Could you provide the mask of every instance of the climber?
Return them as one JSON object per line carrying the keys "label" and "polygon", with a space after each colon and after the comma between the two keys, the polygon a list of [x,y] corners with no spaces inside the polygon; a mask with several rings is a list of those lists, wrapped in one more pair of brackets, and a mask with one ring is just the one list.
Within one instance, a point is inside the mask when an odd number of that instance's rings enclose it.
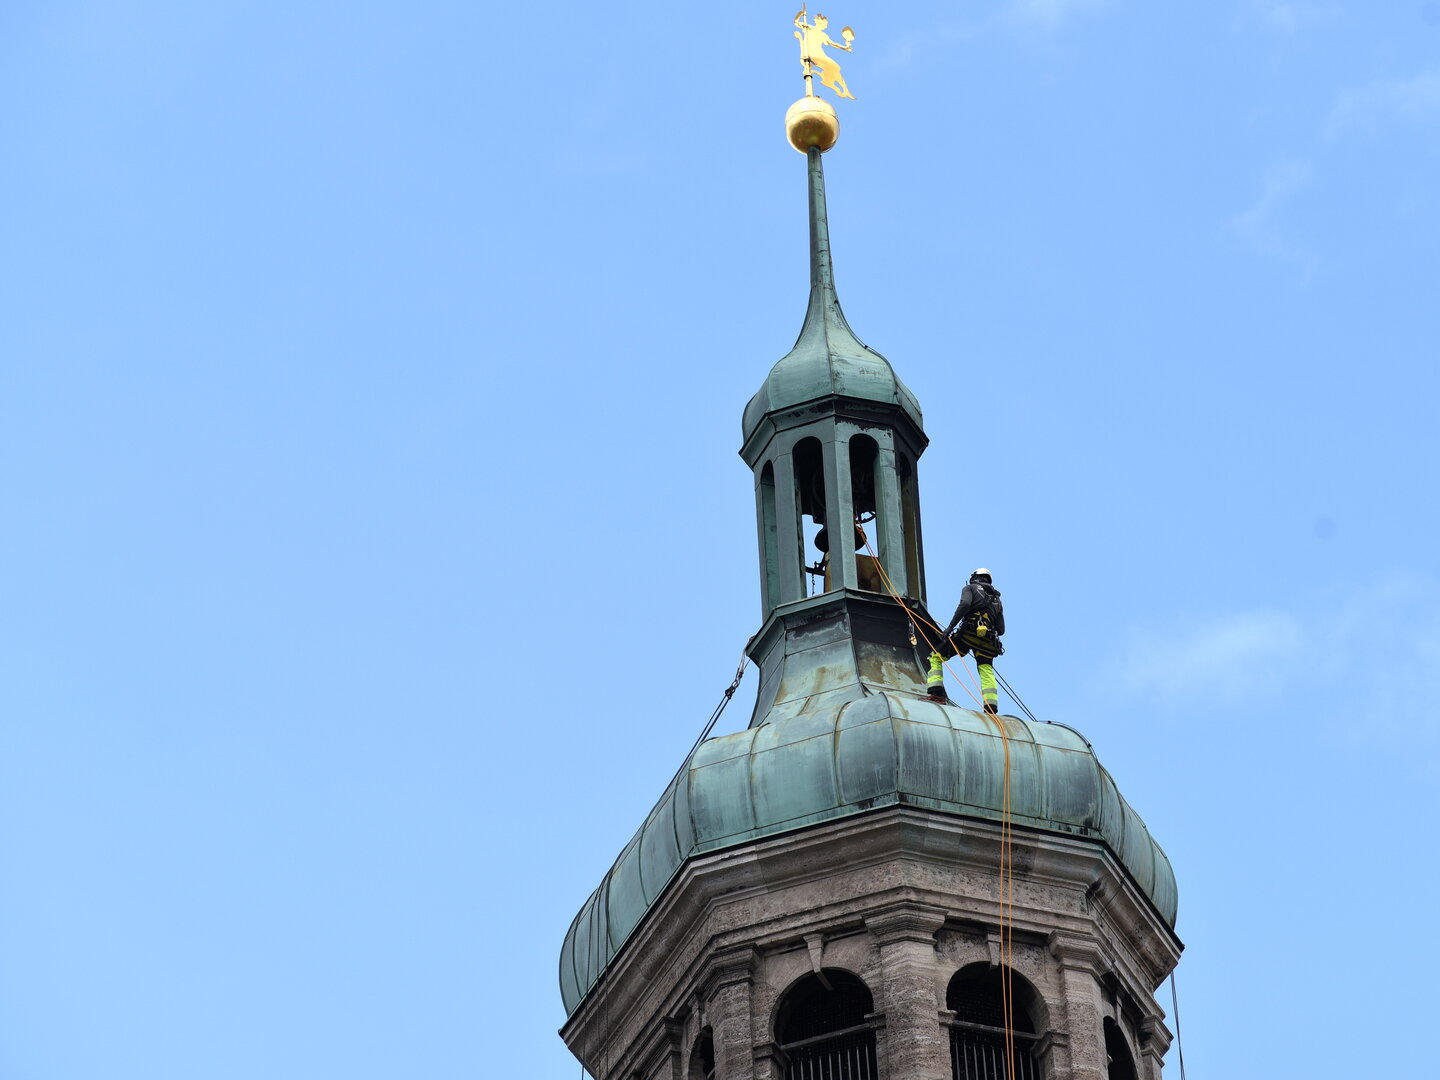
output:
{"label": "climber", "polygon": [[992,661],[1004,652],[1000,638],[1005,632],[1004,614],[999,591],[993,587],[991,573],[983,566],[972,573],[945,634],[942,650],[946,656],[964,656],[968,651],[974,654],[979,675],[985,712],[998,715],[998,687]]}

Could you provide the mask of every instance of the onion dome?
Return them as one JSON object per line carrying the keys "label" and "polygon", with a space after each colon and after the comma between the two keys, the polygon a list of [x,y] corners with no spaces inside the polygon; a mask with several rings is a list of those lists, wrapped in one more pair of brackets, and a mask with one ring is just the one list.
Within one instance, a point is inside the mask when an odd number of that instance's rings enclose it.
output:
{"label": "onion dome", "polygon": [[1004,819],[1002,787],[1008,738],[1011,822],[1015,825],[1084,839],[1106,846],[1167,925],[1174,926],[1179,899],[1171,863],[1080,734],[1064,725],[995,717],[897,692],[885,692],[838,703],[811,699],[809,709],[702,743],[686,762],[568,929],[560,957],[560,983],[567,1014],[574,1011],[682,866],[691,857],[718,852],[821,823],[897,806],[909,806],[992,822]]}

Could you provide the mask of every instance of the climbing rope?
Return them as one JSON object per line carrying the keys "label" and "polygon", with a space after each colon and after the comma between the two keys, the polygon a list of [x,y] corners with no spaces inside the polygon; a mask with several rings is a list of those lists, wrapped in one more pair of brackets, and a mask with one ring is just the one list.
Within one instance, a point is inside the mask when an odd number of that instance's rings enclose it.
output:
{"label": "climbing rope", "polygon": [[732,681],[723,693],[722,697],[679,767],[667,786],[667,790],[678,778],[687,767],[695,752],[708,737],[742,681],[748,659],[748,647],[755,637],[751,636],[747,641]]}
{"label": "climbing rope", "polygon": [[680,766],[673,775],[667,789],[671,786],[686,768],[695,752],[708,737],[742,681],[748,659],[748,647],[755,637],[751,636],[747,641],[732,681],[723,693],[722,697],[697,738],[683,759]]}
{"label": "climbing rope", "polygon": [[1185,1080],[1185,1068],[1180,1016],[1174,971],[1172,970],[1169,977],[1172,993],[1172,1000],[1175,1023],[1175,1039],[1178,1054],[1181,1080]]}
{"label": "climbing rope", "polygon": [[996,671],[996,678],[1019,707],[1032,722],[1037,723],[1041,723],[1028,708],[1000,673]]}
{"label": "climbing rope", "polygon": [[[707,738],[731,699],[742,680],[745,672],[748,655],[746,651],[742,649],[742,654],[733,679],[731,683],[727,688],[701,733],[686,756],[685,761],[689,761],[690,757]],[[746,642],[746,650],[753,638]]]}
{"label": "climbing rope", "polygon": [[611,1030],[610,993],[611,989],[610,980],[606,980],[603,1003],[604,1019],[604,1029],[603,1075],[607,1077],[611,1076]]}
{"label": "climbing rope", "polygon": [[[748,659],[747,651],[743,651],[733,679],[723,693],[722,697],[671,781],[672,785],[688,764],[694,753],[709,736],[742,680]],[[602,1071],[604,1075],[609,1075],[611,1030],[610,1019],[610,987],[607,979],[601,1003],[604,1031],[601,1049],[602,1055]],[[582,1061],[581,1068],[581,1080],[585,1080],[587,1071]],[[747,650],[753,637],[746,642]]]}
{"label": "climbing rope", "polygon": [[[1014,944],[1013,940],[1014,920],[1013,842],[1011,827],[1011,758],[1008,733],[1002,720],[985,712],[983,701],[967,686],[966,691],[976,703],[987,723],[994,723],[1001,737],[1004,755],[1004,769],[1002,779],[1000,863],[1000,945],[1002,976],[1002,1016],[1006,1053],[1007,1080],[1016,1080],[1013,978]],[[940,652],[923,627],[928,626],[944,640],[945,634],[937,625],[910,608],[899,594],[866,534],[862,533],[866,549],[890,597],[904,610],[933,655]],[[942,664],[947,672],[954,673],[942,657]],[[972,676],[972,684],[979,690],[978,682]],[[957,677],[956,681],[965,686],[964,682]]]}

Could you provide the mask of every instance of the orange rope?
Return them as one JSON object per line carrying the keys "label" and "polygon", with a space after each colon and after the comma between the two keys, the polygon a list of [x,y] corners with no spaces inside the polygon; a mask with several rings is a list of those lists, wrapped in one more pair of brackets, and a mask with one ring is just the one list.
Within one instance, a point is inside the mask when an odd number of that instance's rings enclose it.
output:
{"label": "orange rope", "polygon": [[[1008,1080],[1016,1080],[1013,979],[1014,947],[1013,935],[1014,925],[1013,837],[1011,817],[1011,757],[1008,734],[1005,725],[997,715],[993,718],[984,709],[983,700],[966,687],[987,723],[993,722],[1000,733],[1004,753],[1000,853],[1000,934],[1002,1015],[1005,1038],[1007,1073]],[[891,598],[905,611],[933,654],[940,652],[922,628],[927,625],[944,639],[944,632],[934,623],[912,610],[898,593],[883,564],[876,554],[867,535],[861,530],[866,549]],[[942,657],[942,664],[947,673],[955,674]],[[980,690],[977,678],[971,678],[976,690]],[[968,676],[970,671],[962,666]]]}

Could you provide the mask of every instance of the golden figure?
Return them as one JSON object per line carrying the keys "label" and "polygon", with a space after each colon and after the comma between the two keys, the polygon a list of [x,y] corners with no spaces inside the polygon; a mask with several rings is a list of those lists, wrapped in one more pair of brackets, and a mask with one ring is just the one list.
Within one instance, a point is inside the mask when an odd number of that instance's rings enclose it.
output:
{"label": "golden figure", "polygon": [[851,43],[854,39],[854,33],[848,25],[840,32],[845,44],[838,43],[829,38],[827,33],[828,19],[822,14],[816,14],[813,25],[806,22],[806,10],[803,6],[793,22],[796,27],[795,37],[800,40],[802,68],[806,83],[807,95],[813,96],[812,76],[818,70],[823,84],[833,90],[838,97],[854,99],[843,79],[839,64],[824,53],[824,47],[830,46],[847,51],[852,51]]}

